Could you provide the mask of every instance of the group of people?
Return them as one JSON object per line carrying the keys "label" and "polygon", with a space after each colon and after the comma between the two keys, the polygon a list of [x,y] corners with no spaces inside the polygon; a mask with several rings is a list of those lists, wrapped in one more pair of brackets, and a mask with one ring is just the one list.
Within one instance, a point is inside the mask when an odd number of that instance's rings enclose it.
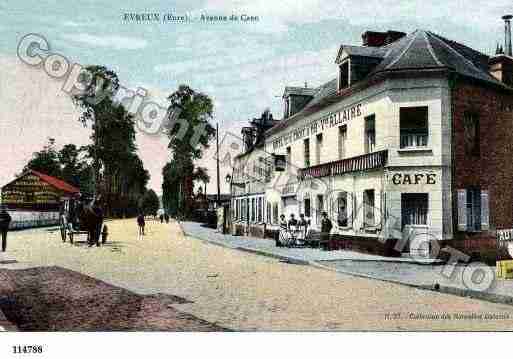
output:
{"label": "group of people", "polygon": [[301,212],[299,221],[296,219],[294,214],[290,214],[290,218],[287,222],[286,216],[283,214],[280,215],[280,224],[279,222],[280,229],[277,234],[276,241],[276,245],[279,247],[285,247],[298,246],[303,245],[307,237],[310,223]]}
{"label": "group of people", "polygon": [[[285,214],[280,215],[280,229],[276,237],[276,246],[281,247],[304,246],[308,241],[310,229],[310,220],[306,219],[305,215],[301,213],[298,220],[296,219],[294,214],[292,213],[289,220],[287,222]],[[333,226],[326,212],[321,212],[321,229],[320,240],[321,242],[329,240],[329,236]]]}
{"label": "group of people", "polygon": [[160,219],[160,223],[163,223],[165,219],[166,224],[169,223],[170,218],[168,214],[166,213],[162,214],[160,214],[159,219]]}

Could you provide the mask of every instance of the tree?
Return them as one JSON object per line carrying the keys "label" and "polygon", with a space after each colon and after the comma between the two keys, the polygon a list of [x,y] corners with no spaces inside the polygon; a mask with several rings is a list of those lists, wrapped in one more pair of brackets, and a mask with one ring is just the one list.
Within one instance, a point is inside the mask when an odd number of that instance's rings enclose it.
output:
{"label": "tree", "polygon": [[135,122],[133,117],[122,104],[114,101],[114,95],[119,87],[119,80],[116,73],[103,66],[87,66],[90,77],[88,85],[84,91],[74,96],[73,101],[83,110],[79,119],[85,126],[90,125],[92,130],[91,143],[87,148],[89,156],[92,160],[94,192],[101,193],[105,204],[105,213],[109,216],[131,216],[137,213],[138,205],[146,191],[146,186],[149,180],[149,173],[145,170],[142,162],[137,154]]}
{"label": "tree", "polygon": [[[209,142],[214,138],[216,130],[209,122],[213,114],[213,101],[206,95],[196,91],[185,85],[180,85],[177,91],[168,96],[170,111],[177,108],[181,109],[178,120],[170,125],[168,132],[170,140],[169,147],[172,152],[172,160],[163,168],[163,199],[166,209],[173,214],[179,213],[188,217],[192,213],[193,197],[194,161],[201,158],[204,150],[209,147]],[[203,180],[208,179],[204,175],[200,175]],[[200,173],[206,174],[204,168]]]}
{"label": "tree", "polygon": [[62,174],[57,151],[55,148],[55,141],[53,138],[49,138],[47,143],[41,151],[35,152],[33,153],[32,157],[24,167],[22,172],[25,172],[31,169],[41,172],[54,177],[60,178]]}
{"label": "tree", "polygon": [[93,169],[87,160],[88,158],[88,152],[86,147],[77,148],[75,144],[67,144],[58,152],[58,156],[61,168],[62,179],[67,182],[75,186],[80,188],[82,192],[90,193],[92,190],[92,173]]}
{"label": "tree", "polygon": [[158,197],[156,193],[151,189],[149,189],[145,194],[142,201],[142,210],[144,214],[157,215],[157,213],[160,207],[160,202]]}
{"label": "tree", "polygon": [[56,148],[54,139],[50,138],[41,151],[34,152],[32,157],[24,167],[23,172],[30,169],[38,171],[60,179],[79,188],[83,192],[90,193],[92,184],[92,169],[87,160],[87,151],[83,148],[78,148],[73,144],[67,144],[58,152]]}

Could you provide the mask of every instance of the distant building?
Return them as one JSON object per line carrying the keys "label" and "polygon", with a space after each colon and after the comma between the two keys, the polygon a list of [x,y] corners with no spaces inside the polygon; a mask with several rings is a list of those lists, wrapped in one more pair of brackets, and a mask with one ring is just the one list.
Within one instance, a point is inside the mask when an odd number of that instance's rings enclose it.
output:
{"label": "distant building", "polygon": [[13,218],[11,225],[12,228],[21,228],[38,226],[43,225],[57,224],[59,220],[60,205],[63,200],[79,194],[79,189],[59,179],[34,170],[29,170],[2,187],[1,195],[2,201],[2,205],[5,205]]}

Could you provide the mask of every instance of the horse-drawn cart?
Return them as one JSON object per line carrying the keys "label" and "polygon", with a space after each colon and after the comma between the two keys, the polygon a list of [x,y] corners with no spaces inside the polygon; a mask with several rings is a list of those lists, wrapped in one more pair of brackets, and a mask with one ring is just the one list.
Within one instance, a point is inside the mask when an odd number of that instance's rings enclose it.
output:
{"label": "horse-drawn cart", "polygon": [[100,200],[87,198],[83,196],[78,196],[74,198],[63,198],[61,203],[60,226],[61,241],[66,242],[66,238],[73,245],[75,237],[79,235],[86,235],[89,246],[95,245],[100,246],[100,235],[101,237],[101,243],[105,243],[107,238],[107,227],[103,222],[103,212],[100,206]]}

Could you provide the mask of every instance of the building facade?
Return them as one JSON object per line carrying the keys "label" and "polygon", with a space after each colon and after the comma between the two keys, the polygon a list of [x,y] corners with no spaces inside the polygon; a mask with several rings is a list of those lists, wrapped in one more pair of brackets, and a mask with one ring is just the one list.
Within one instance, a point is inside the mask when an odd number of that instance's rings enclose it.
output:
{"label": "building facade", "polygon": [[[491,58],[466,46],[427,31],[418,30],[408,35],[394,31],[364,33],[362,46],[342,45],[334,61],[340,72],[337,78],[317,88],[286,87],[284,93],[284,118],[265,133],[265,139],[237,157],[234,166],[234,179],[238,178],[237,190],[232,200],[232,216],[240,231],[265,233],[277,229],[279,215],[303,214],[310,219],[312,231],[319,231],[321,212],[327,212],[334,225],[333,236],[350,243],[356,249],[390,255],[408,252],[414,254],[433,255],[433,247],[448,244],[474,255],[494,257],[495,229],[513,227],[512,147],[508,135],[512,126],[513,94],[511,86],[512,54],[498,54]],[[285,171],[277,171],[276,158],[286,158]]]}
{"label": "building facade", "polygon": [[61,180],[34,170],[29,170],[18,177],[14,180],[2,187],[2,205],[6,206],[12,218],[11,229],[15,229],[48,225],[58,224],[61,202],[67,199],[79,194],[79,189]]}

